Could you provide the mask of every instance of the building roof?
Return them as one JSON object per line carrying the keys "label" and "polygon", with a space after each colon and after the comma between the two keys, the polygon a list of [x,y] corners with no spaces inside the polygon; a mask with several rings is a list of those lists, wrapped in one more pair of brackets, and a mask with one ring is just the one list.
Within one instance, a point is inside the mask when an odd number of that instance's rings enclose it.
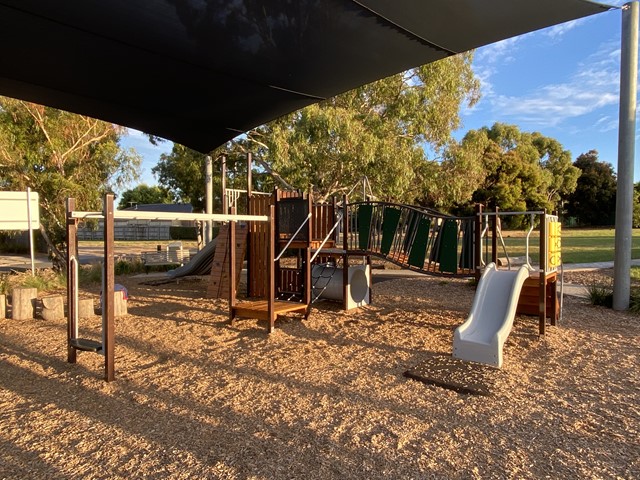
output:
{"label": "building roof", "polygon": [[155,204],[141,204],[123,209],[123,210],[163,212],[170,213],[193,213],[193,206],[187,203],[173,204],[165,204],[157,203]]}
{"label": "building roof", "polygon": [[63,2],[35,0],[0,0],[0,94],[92,116],[161,136],[205,153],[243,132],[292,111],[378,79],[461,52],[513,36],[607,10],[607,6],[583,0],[300,0],[293,1],[271,0],[67,0]]}

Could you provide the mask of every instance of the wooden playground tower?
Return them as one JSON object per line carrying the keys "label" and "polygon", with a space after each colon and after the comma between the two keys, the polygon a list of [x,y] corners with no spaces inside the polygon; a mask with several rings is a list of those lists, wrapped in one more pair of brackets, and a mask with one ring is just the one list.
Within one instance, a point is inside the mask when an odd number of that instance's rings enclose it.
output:
{"label": "wooden playground tower", "polygon": [[[230,249],[229,270],[231,280],[239,277],[235,248],[236,222],[248,222],[248,261],[247,296],[254,299],[241,302],[236,299],[236,281],[229,281],[230,319],[249,317],[267,320],[272,332],[278,315],[297,313],[307,317],[312,299],[312,270],[314,262],[342,262],[342,299],[346,309],[349,290],[350,257],[356,257],[370,266],[370,257],[374,255],[412,270],[434,275],[471,277],[479,274],[484,265],[482,245],[486,232],[491,229],[491,261],[497,261],[499,230],[498,216],[505,215],[526,214],[540,217],[540,268],[524,283],[517,313],[539,316],[539,333],[544,335],[547,317],[554,326],[558,318],[557,283],[557,268],[560,264],[560,225],[557,217],[540,212],[486,212],[479,206],[473,217],[450,217],[428,209],[382,202],[358,202],[349,204],[346,195],[340,207],[336,202],[314,204],[310,196],[297,192],[276,191],[270,196],[251,191],[248,187],[248,215],[237,215],[233,206],[231,214],[176,214],[134,211],[114,211],[112,195],[106,195],[100,212],[76,211],[75,199],[67,200],[68,284],[67,362],[76,363],[78,351],[87,351],[102,354],[105,360],[105,380],[110,381],[115,378],[114,361],[114,240],[113,231],[115,218],[157,220],[187,220],[229,222]],[[79,339],[77,326],[78,264],[77,233],[78,221],[89,218],[105,221],[102,302],[102,341]],[[288,251],[294,252],[285,264],[283,254]]]}

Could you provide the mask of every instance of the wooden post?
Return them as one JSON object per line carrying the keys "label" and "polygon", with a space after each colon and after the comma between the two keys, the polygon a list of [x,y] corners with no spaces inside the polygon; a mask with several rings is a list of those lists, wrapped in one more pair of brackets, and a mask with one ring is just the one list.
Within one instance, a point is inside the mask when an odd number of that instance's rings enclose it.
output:
{"label": "wooden post", "polygon": [[474,264],[475,269],[474,273],[476,282],[478,282],[481,276],[482,262],[482,214],[483,208],[482,204],[476,204],[475,239],[474,251],[475,255]]}
{"label": "wooden post", "polygon": [[67,242],[67,333],[67,359],[68,363],[76,363],[77,355],[76,349],[71,346],[71,340],[74,336],[75,328],[76,310],[75,299],[78,293],[75,288],[75,267],[71,260],[78,257],[76,238],[77,240],[77,219],[71,218],[71,213],[75,210],[76,202],[74,198],[68,198],[66,204],[66,220]]}
{"label": "wooden post", "polygon": [[550,308],[551,308],[550,321],[552,326],[556,326],[559,315],[558,307],[559,307],[557,299],[557,274],[553,274],[553,279],[548,282],[549,300],[552,302]]}
{"label": "wooden post", "polygon": [[539,278],[539,335],[544,335],[546,326],[546,276],[547,254],[546,243],[546,210],[543,210],[540,222],[540,235],[539,258],[540,267]]}
{"label": "wooden post", "polygon": [[80,319],[89,318],[93,317],[96,313],[95,312],[94,300],[91,298],[84,298],[78,300],[77,311],[77,318]]}
{"label": "wooden post", "polygon": [[104,200],[104,270],[103,303],[102,308],[103,330],[103,350],[105,358],[105,380],[108,382],[115,380],[114,357],[115,352],[114,345],[114,256],[114,194],[106,194]]}
{"label": "wooden post", "polygon": [[[252,192],[252,153],[248,151],[247,156],[247,211],[246,209],[247,214],[251,215],[251,211],[250,207]],[[247,297],[250,296],[250,292],[251,276],[252,275],[251,268],[251,262],[248,255],[251,255],[251,239],[252,235],[248,232],[246,241],[247,263],[247,268],[246,293]],[[249,222],[249,232],[252,232],[251,222]]]}
{"label": "wooden post", "polygon": [[59,295],[49,295],[51,296],[46,296],[41,299],[42,306],[41,315],[44,320],[53,321],[65,318],[64,317],[64,304],[63,297]]}
{"label": "wooden post", "polygon": [[303,300],[306,306],[305,315],[305,319],[309,317],[311,306],[311,295],[312,277],[311,254],[311,247],[313,235],[313,225],[314,221],[313,214],[314,209],[313,204],[312,195],[310,191],[307,198],[307,202],[308,214],[311,214],[307,222],[307,239],[306,246],[304,250],[304,267],[303,271],[304,277],[304,283]]}
{"label": "wooden post", "polygon": [[[230,322],[233,323],[235,317],[236,295],[236,253],[236,221],[230,221],[229,224],[229,268],[228,267],[229,275],[229,310]],[[232,206],[231,213],[235,215],[236,208]]]}
{"label": "wooden post", "polygon": [[273,332],[275,325],[276,316],[275,311],[275,297],[276,293],[275,276],[275,245],[276,241],[275,216],[275,206],[272,204],[269,209],[269,231],[267,264],[268,294],[267,305],[269,324],[269,333]]}
{"label": "wooden post", "polygon": [[119,317],[127,315],[128,313],[127,298],[125,300],[124,291],[114,291],[114,317]]}
{"label": "wooden post", "polygon": [[12,320],[28,320],[34,318],[35,305],[35,301],[37,297],[37,288],[14,288],[12,291]]}
{"label": "wooden post", "polygon": [[343,309],[348,310],[348,284],[349,266],[348,245],[349,225],[348,199],[347,195],[343,195],[343,248],[344,252],[343,257]]}

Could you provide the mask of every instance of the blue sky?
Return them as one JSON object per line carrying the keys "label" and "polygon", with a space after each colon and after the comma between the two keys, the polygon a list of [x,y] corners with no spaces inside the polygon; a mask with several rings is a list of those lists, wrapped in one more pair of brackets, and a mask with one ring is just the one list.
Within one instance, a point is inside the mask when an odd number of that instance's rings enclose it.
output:
{"label": "blue sky", "polygon": [[[522,131],[536,131],[558,140],[574,157],[593,149],[598,150],[600,159],[616,166],[617,160],[618,92],[619,86],[621,16],[620,9],[600,14],[510,39],[477,49],[473,68],[482,83],[482,98],[474,107],[462,109],[463,128],[454,133],[460,139],[467,131],[500,122],[518,125]],[[172,143],[165,142],[156,147],[150,144],[140,132],[131,129],[129,136],[123,139],[123,146],[135,148],[143,157],[142,181],[150,185],[157,184],[150,170],[158,161],[162,153],[171,151]],[[623,5],[624,1],[612,0],[605,3],[612,5]],[[640,178],[640,168],[635,167],[635,181]]]}

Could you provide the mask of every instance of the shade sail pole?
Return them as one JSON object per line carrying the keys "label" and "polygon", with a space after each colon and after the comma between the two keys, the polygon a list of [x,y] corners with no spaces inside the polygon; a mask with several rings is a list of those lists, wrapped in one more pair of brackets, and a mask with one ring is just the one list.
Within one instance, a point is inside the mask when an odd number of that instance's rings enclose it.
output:
{"label": "shade sail pole", "polygon": [[[205,158],[205,176],[206,198],[206,206],[205,213],[209,214],[213,214],[213,176],[212,157],[208,154]],[[213,238],[213,224],[211,220],[207,220],[204,226],[205,233],[204,244],[208,244]]]}
{"label": "shade sail pole", "polygon": [[632,241],[632,220],[633,214],[635,141],[638,53],[638,2],[634,1],[623,5],[622,12],[621,61],[620,74],[620,104],[617,180],[614,276],[613,309],[618,310],[625,310],[629,308],[630,292],[630,276]]}

